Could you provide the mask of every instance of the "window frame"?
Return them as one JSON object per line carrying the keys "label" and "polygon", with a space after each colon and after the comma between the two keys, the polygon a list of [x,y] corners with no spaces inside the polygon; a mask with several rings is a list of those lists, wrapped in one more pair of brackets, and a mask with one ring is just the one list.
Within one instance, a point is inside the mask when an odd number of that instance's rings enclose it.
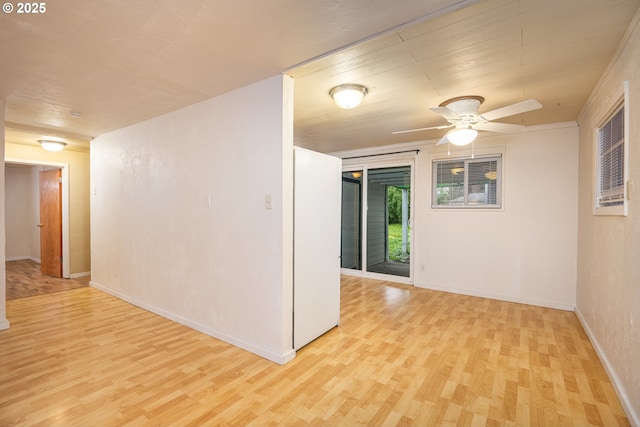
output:
{"label": "window frame", "polygon": [[[616,100],[597,123],[599,124],[594,128],[593,137],[594,169],[593,214],[596,216],[628,216],[628,210],[629,155],[629,85],[626,80],[623,85],[622,93],[616,99]],[[613,205],[601,204],[601,196],[602,192],[601,185],[602,159],[600,145],[600,132],[614,117],[623,108],[623,128],[624,132],[623,141],[623,167],[622,188],[623,192],[622,203],[617,205]]]}
{"label": "window frame", "polygon": [[[503,194],[504,184],[503,180],[504,162],[504,152],[493,152],[485,154],[472,156],[450,157],[432,157],[431,162],[431,210],[467,210],[476,211],[480,210],[489,211],[502,211],[504,208],[504,199]],[[471,163],[486,162],[496,160],[496,204],[488,204],[470,205],[468,200],[469,196],[468,177],[469,179],[468,166]],[[437,204],[437,196],[438,182],[437,177],[439,164],[452,162],[464,162],[464,185],[463,189],[464,195],[464,205],[441,205]]]}

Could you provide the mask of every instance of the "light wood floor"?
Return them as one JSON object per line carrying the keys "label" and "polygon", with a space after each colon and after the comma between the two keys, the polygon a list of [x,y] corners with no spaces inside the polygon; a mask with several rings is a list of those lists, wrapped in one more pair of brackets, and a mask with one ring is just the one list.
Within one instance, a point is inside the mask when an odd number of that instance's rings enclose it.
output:
{"label": "light wood floor", "polygon": [[393,275],[403,277],[409,277],[410,273],[410,264],[397,261],[388,260],[374,265],[367,266],[367,272]]}
{"label": "light wood floor", "polygon": [[88,286],[90,280],[89,276],[76,279],[65,279],[52,277],[41,273],[40,265],[33,260],[25,259],[5,262],[6,274],[6,299],[9,300],[56,292]]}
{"label": "light wood floor", "polygon": [[283,367],[133,306],[94,289],[84,288],[8,301],[7,306],[11,328],[0,332],[0,425],[97,426],[304,425],[350,426],[359,425],[612,426],[629,424],[599,360],[573,313],[413,288],[379,281],[342,277],[342,324],[298,352],[295,359]]}

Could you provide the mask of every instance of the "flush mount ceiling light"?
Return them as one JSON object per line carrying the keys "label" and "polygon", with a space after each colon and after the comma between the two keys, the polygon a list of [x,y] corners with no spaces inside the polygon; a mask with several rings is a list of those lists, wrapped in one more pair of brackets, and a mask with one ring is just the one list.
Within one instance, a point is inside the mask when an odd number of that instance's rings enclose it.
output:
{"label": "flush mount ceiling light", "polygon": [[463,146],[468,144],[475,140],[477,136],[478,132],[474,129],[465,128],[467,129],[461,128],[463,129],[457,129],[450,131],[447,135],[447,139],[453,144],[459,146]]}
{"label": "flush mount ceiling light", "polygon": [[357,107],[362,101],[364,97],[368,92],[367,88],[358,84],[344,84],[332,88],[329,93],[338,107],[345,109],[351,109]]}
{"label": "flush mount ceiling light", "polygon": [[38,140],[38,141],[45,150],[53,152],[57,152],[63,150],[66,145],[66,143],[60,141],[50,140]]}

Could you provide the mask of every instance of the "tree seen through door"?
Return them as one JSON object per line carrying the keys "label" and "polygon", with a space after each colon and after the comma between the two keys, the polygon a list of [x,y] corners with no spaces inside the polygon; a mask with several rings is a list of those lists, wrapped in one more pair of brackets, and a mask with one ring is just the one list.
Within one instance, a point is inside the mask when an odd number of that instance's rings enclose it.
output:
{"label": "tree seen through door", "polygon": [[408,226],[408,219],[410,216],[410,188],[391,186],[387,186],[387,192],[388,226],[388,259],[399,262],[407,263],[409,259],[410,249],[410,229]]}

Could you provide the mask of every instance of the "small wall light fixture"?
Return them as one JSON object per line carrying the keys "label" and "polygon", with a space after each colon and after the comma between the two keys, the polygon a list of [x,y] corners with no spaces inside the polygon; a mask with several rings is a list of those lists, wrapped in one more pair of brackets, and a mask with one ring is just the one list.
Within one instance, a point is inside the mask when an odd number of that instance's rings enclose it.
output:
{"label": "small wall light fixture", "polygon": [[46,151],[57,152],[63,150],[66,145],[66,143],[60,141],[50,140],[38,140],[38,141],[41,145],[43,149],[48,150]]}
{"label": "small wall light fixture", "polygon": [[344,84],[332,88],[329,93],[338,107],[345,109],[351,109],[357,107],[362,101],[364,97],[368,92],[367,88],[358,84]]}

